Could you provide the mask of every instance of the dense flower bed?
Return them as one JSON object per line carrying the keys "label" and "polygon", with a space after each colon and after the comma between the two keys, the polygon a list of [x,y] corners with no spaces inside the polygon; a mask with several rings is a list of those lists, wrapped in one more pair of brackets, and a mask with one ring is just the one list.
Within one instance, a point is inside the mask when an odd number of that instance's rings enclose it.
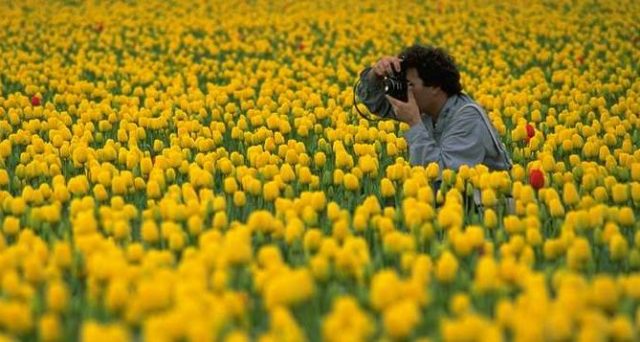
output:
{"label": "dense flower bed", "polygon": [[[13,1],[0,6],[0,301],[0,331],[5,339],[30,340],[223,340],[352,341],[376,339],[489,340],[637,340],[640,323],[640,160],[639,1],[431,1],[427,3],[363,1],[147,1],[104,4],[98,1]],[[354,113],[352,87],[361,69],[414,43],[444,46],[461,66],[464,89],[484,106],[516,163],[511,172],[491,172],[484,166],[439,171],[436,164],[412,168],[407,161],[406,125],[391,121],[366,121]],[[480,189],[484,210],[482,217],[463,208],[463,198]],[[429,184],[442,172],[443,188],[435,195]],[[515,197],[515,213],[505,213],[505,195]]]}

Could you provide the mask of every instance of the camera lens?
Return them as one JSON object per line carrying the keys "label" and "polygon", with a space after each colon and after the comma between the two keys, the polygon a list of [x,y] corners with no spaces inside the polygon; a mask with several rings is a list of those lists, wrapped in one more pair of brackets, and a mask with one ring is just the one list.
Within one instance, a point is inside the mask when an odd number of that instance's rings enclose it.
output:
{"label": "camera lens", "polygon": [[393,97],[403,101],[407,101],[407,86],[406,82],[393,78],[388,78],[384,80],[384,85],[385,93]]}
{"label": "camera lens", "polygon": [[398,87],[398,83],[395,79],[391,78],[387,78],[386,80],[385,78],[384,85],[385,91],[387,94],[391,94],[395,92],[396,91]]}

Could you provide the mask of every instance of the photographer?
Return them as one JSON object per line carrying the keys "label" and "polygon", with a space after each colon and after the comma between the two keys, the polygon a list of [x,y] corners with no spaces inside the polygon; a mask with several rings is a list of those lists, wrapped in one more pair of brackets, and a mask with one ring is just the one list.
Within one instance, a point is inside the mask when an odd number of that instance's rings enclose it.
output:
{"label": "photographer", "polygon": [[383,57],[373,66],[362,71],[356,93],[360,99],[372,113],[384,118],[392,118],[407,123],[411,128],[404,134],[409,146],[409,160],[412,165],[426,165],[432,162],[438,162],[441,170],[447,168],[457,170],[461,165],[465,164],[471,167],[481,163],[493,170],[510,170],[512,163],[495,129],[482,109],[467,95],[463,93],[460,81],[460,74],[451,56],[441,49],[429,46],[414,45],[404,50],[399,57]]}

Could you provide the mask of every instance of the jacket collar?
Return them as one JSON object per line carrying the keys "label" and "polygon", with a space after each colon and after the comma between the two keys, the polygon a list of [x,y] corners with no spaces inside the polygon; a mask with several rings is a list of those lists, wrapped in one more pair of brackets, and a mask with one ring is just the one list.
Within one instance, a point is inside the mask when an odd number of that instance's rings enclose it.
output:
{"label": "jacket collar", "polygon": [[460,102],[460,96],[456,94],[449,97],[441,109],[437,117],[436,126],[437,127],[442,125],[441,122],[443,122],[450,114],[455,108],[457,108]]}

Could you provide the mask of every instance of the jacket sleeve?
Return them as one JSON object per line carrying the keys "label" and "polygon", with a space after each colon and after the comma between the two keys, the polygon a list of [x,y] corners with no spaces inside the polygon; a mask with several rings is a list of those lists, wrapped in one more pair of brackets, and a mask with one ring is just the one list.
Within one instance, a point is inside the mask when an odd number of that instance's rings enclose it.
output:
{"label": "jacket sleeve", "polygon": [[384,96],[384,83],[380,80],[371,80],[368,73],[372,72],[372,67],[368,67],[360,73],[360,79],[356,90],[356,94],[360,100],[368,109],[372,113],[383,118],[394,118],[395,114],[391,105]]}
{"label": "jacket sleeve", "polygon": [[453,118],[451,124],[443,133],[440,146],[422,123],[415,125],[404,135],[409,145],[409,151],[410,163],[413,165],[427,165],[428,163],[435,162],[439,163],[440,170],[447,168],[457,170],[461,165],[465,164],[471,166],[482,163],[485,157],[485,151],[482,139],[484,125],[481,121],[479,114],[474,108],[468,108],[458,113],[459,117]]}

